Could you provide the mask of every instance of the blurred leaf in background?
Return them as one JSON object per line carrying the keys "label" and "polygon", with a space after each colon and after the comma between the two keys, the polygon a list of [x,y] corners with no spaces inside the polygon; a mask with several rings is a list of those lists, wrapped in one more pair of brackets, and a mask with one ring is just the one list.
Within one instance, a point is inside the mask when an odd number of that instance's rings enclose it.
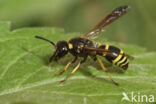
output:
{"label": "blurred leaf in background", "polygon": [[[101,68],[98,62],[95,62],[89,58],[88,58],[86,62],[80,66],[79,70],[71,76],[69,80],[64,83],[60,84],[59,81],[65,78],[71,71],[77,63],[77,62],[68,69],[63,75],[59,76],[55,76],[55,74],[61,71],[67,63],[72,57],[67,56],[56,62],[49,63],[48,60],[55,48],[50,44],[44,41],[34,38],[34,34],[39,34],[42,36],[51,40],[55,43],[59,40],[63,39],[68,40],[75,36],[80,36],[83,34],[71,33],[65,34],[62,29],[54,28],[26,28],[15,30],[10,33],[10,23],[0,22],[0,104],[132,104],[131,102],[127,101],[120,102],[123,96],[122,93],[124,92],[130,97],[132,92],[136,93],[134,94],[140,93],[140,95],[151,95],[156,96],[156,76],[156,62],[155,60],[156,56],[156,52],[148,52],[143,48],[133,45],[129,45],[121,44],[114,42],[110,42],[104,41],[108,44],[112,44],[122,49],[127,53],[135,57],[135,61],[130,61],[129,69],[125,72],[109,63],[102,56],[101,58],[108,70],[111,74],[112,78],[120,84],[120,86],[115,86]],[[146,100],[142,103],[136,103],[139,104],[145,104]],[[103,39],[100,39],[98,41],[102,43]]]}
{"label": "blurred leaf in background", "polygon": [[156,44],[156,28],[155,30],[156,24],[156,11],[155,13],[156,5],[155,7],[156,1],[154,0],[95,0],[43,0],[1,0],[0,3],[0,14],[1,12],[0,19],[1,21],[6,20],[10,20],[13,24],[12,29],[24,27],[41,26],[45,26],[60,27],[65,28],[66,33],[67,32],[78,32],[85,33],[87,32],[110,12],[115,8],[116,8],[122,5],[130,5],[132,9],[131,10],[127,15],[121,18],[106,29],[107,31],[103,33],[102,38],[119,42],[135,44],[147,47],[150,51],[156,50],[156,47],[153,45]]}

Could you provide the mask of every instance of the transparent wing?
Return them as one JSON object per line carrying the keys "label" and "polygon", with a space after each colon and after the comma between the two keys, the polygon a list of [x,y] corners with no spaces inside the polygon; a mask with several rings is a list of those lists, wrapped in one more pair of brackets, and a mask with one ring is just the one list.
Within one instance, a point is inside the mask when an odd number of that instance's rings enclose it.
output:
{"label": "transparent wing", "polygon": [[134,60],[134,57],[130,55],[126,54],[125,54],[129,60]]}
{"label": "transparent wing", "polygon": [[100,52],[106,53],[110,55],[111,56],[113,56],[113,52],[109,50],[97,48],[89,47],[83,47],[84,50],[87,51]]}
{"label": "transparent wing", "polygon": [[103,28],[111,23],[123,15],[127,13],[130,9],[130,7],[128,6],[123,6],[119,7],[114,10],[109,14],[98,24],[90,31],[86,34],[85,35],[84,37],[87,38],[97,35],[99,32],[103,31]]}
{"label": "transparent wing", "polygon": [[[97,48],[89,47],[83,47],[84,50],[87,51],[99,52],[103,52],[109,54],[110,56],[114,56],[113,53],[115,53],[109,50]],[[134,57],[124,53],[118,53],[122,55],[125,54],[126,55],[128,59],[133,60],[134,58]]]}

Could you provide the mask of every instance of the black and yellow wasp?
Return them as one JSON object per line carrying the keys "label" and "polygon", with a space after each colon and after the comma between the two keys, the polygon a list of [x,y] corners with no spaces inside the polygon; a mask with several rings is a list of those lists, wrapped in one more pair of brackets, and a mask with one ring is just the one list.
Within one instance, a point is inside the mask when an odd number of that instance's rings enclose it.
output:
{"label": "black and yellow wasp", "polygon": [[39,36],[35,36],[36,38],[44,40],[49,42],[55,47],[55,51],[53,55],[51,56],[49,61],[56,61],[64,56],[69,52],[70,53],[74,56],[74,59],[72,61],[68,62],[64,69],[59,73],[55,74],[58,75],[60,75],[67,70],[69,66],[75,62],[79,58],[77,57],[81,57],[84,58],[80,61],[78,63],[74,69],[71,72],[65,79],[60,81],[60,82],[64,82],[65,81],[74,73],[75,73],[80,66],[81,64],[85,62],[88,56],[89,56],[95,61],[97,60],[100,64],[100,65],[104,72],[106,72],[115,85],[118,85],[118,83],[113,80],[107,70],[104,66],[98,55],[101,56],[105,57],[107,60],[113,64],[122,68],[125,70],[127,70],[129,62],[129,58],[133,58],[133,57],[126,54],[120,49],[114,46],[109,45],[105,44],[93,43],[93,41],[89,39],[89,38],[98,34],[103,30],[103,26],[104,27],[111,23],[126,13],[130,10],[130,7],[128,6],[122,6],[118,8],[117,8],[108,15],[97,25],[89,32],[82,37],[75,37],[71,39],[68,41],[62,40],[57,42],[56,44],[49,40]]}

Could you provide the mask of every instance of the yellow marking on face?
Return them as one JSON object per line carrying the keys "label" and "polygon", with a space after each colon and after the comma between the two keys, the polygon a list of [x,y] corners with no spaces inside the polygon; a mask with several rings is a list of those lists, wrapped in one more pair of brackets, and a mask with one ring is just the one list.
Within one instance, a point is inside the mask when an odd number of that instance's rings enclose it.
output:
{"label": "yellow marking on face", "polygon": [[[105,45],[105,50],[108,50],[109,49],[109,45]],[[103,52],[103,56],[106,56],[107,52]]]}
{"label": "yellow marking on face", "polygon": [[119,66],[119,64],[123,63],[126,59],[128,57],[124,56],[124,58],[116,64],[118,65],[116,66]]}
{"label": "yellow marking on face", "polygon": [[121,64],[121,68],[122,67],[128,63],[129,62],[128,58],[127,61],[125,63]]}
{"label": "yellow marking on face", "polygon": [[114,64],[119,61],[122,57],[123,52],[124,51],[120,50],[120,53],[118,57],[112,61]]}
{"label": "yellow marking on face", "polygon": [[70,42],[68,45],[69,49],[72,49],[73,47],[73,46]]}

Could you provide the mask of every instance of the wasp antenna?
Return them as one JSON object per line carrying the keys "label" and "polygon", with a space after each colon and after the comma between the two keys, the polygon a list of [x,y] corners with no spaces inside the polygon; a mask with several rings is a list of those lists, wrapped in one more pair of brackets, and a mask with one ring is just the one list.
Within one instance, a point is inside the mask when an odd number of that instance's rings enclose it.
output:
{"label": "wasp antenna", "polygon": [[35,36],[35,38],[41,39],[46,41],[50,43],[54,46],[56,46],[54,42],[53,44],[53,42],[49,40],[39,36]]}

